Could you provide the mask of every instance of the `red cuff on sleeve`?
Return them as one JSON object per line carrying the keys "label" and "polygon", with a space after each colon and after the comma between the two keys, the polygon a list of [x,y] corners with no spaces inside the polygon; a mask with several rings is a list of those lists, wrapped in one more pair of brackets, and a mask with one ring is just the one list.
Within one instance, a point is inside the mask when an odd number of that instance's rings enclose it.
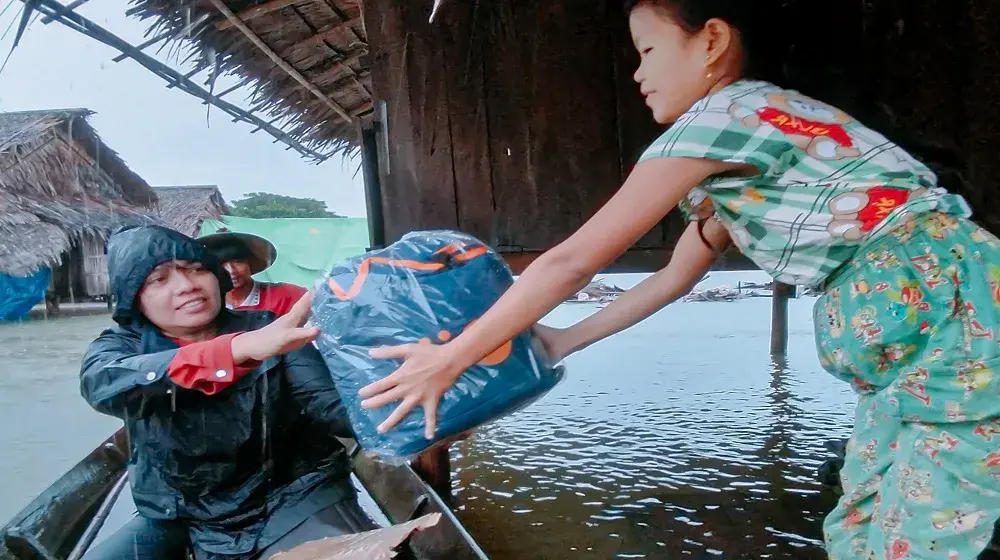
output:
{"label": "red cuff on sleeve", "polygon": [[221,391],[257,367],[260,363],[250,362],[237,366],[233,361],[231,345],[233,338],[243,333],[234,333],[221,336],[209,341],[193,343],[175,341],[182,346],[168,366],[167,375],[175,384],[188,389],[197,390],[207,395],[213,395]]}

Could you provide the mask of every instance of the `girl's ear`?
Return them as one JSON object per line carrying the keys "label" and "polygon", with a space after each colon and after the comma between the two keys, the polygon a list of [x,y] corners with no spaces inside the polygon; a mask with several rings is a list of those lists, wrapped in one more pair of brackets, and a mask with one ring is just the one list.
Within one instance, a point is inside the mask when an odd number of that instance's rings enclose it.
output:
{"label": "girl's ear", "polygon": [[726,22],[718,18],[709,19],[700,33],[705,41],[706,59],[706,67],[710,67],[716,64],[720,60],[733,48],[736,41],[735,30]]}

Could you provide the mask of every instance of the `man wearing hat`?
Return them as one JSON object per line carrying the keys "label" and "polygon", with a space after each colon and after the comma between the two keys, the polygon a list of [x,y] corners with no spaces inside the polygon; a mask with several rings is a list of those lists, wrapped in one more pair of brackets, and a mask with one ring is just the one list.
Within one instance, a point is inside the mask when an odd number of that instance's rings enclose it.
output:
{"label": "man wearing hat", "polygon": [[228,309],[251,310],[270,310],[280,317],[288,313],[297,301],[308,291],[304,288],[286,283],[271,283],[255,281],[251,276],[264,271],[274,263],[277,255],[275,246],[264,238],[252,234],[232,232],[223,227],[216,233],[200,238],[199,241],[215,254],[230,277],[233,287],[226,295],[226,305]]}

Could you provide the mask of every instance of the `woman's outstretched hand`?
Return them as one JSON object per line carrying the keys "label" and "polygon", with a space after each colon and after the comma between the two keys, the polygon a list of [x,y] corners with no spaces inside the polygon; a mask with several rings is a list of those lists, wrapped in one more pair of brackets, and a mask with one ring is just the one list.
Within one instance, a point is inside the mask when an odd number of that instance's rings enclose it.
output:
{"label": "woman's outstretched hand", "polygon": [[447,390],[452,386],[464,370],[456,368],[452,350],[447,343],[442,345],[424,344],[409,344],[398,346],[377,348],[370,350],[370,357],[381,359],[403,359],[404,363],[392,374],[361,389],[359,393],[363,400],[362,407],[366,409],[378,408],[399,401],[403,401],[384,422],[378,426],[378,432],[383,433],[393,428],[411,411],[418,406],[423,406],[425,418],[425,438],[433,439],[436,429],[438,403]]}
{"label": "woman's outstretched hand", "polygon": [[261,329],[241,334],[234,338],[231,344],[234,362],[240,364],[250,360],[262,361],[270,357],[298,350],[316,339],[320,331],[317,327],[304,327],[310,314],[313,295],[311,291],[303,295],[288,313]]}
{"label": "woman's outstretched hand", "polygon": [[[442,345],[424,344],[410,344],[372,349],[369,353],[371,357],[379,359],[403,359],[404,363],[392,374],[361,389],[362,407],[366,409],[378,408],[397,402],[402,402],[377,429],[381,433],[391,430],[410,412],[418,406],[423,406],[425,419],[425,438],[433,439],[436,429],[438,404],[441,398],[460,376],[464,370],[454,365],[461,361],[454,356],[453,346],[447,343]],[[556,363],[575,351],[575,343],[568,329],[558,329],[537,324],[533,328],[534,333],[541,341],[550,360]]]}

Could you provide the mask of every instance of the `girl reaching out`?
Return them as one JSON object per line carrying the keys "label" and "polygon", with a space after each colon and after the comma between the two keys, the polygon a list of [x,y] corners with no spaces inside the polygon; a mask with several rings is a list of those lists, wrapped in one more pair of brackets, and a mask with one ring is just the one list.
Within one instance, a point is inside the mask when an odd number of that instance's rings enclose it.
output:
{"label": "girl reaching out", "polygon": [[361,390],[367,409],[402,401],[380,429],[390,429],[416,406],[423,406],[429,438],[434,433],[438,400],[466,369],[535,323],[605,268],[678,205],[691,222],[677,243],[670,264],[596,314],[568,329],[534,327],[557,359],[633,325],[687,293],[730,243],[780,282],[822,288],[814,313],[817,347],[823,367],[855,388],[860,400],[841,478],[845,494],[823,525],[830,558],[936,558],[973,559],[986,547],[1000,510],[1000,408],[1000,350],[1000,240],[968,220],[972,214],[964,199],[939,187],[937,175],[899,146],[836,108],[761,79],[758,46],[774,32],[755,25],[762,17],[757,3],[744,0],[633,0],[629,7],[631,34],[642,61],[634,77],[656,122],[672,126],[648,148],[617,194],[570,238],[538,258],[487,313],[461,335],[444,345],[410,345],[372,350],[373,357],[405,360],[395,373]]}

